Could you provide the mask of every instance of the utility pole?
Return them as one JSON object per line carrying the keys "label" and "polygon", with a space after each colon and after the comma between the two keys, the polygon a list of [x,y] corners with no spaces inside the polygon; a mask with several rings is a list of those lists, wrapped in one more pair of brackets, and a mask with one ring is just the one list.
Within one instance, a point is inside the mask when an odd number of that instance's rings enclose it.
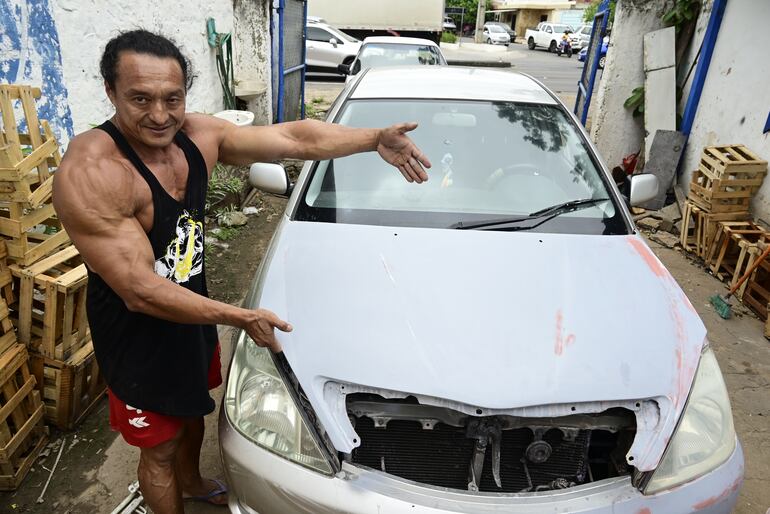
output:
{"label": "utility pole", "polygon": [[477,43],[483,43],[483,28],[485,21],[485,14],[486,0],[478,0],[478,5],[476,22],[475,41]]}

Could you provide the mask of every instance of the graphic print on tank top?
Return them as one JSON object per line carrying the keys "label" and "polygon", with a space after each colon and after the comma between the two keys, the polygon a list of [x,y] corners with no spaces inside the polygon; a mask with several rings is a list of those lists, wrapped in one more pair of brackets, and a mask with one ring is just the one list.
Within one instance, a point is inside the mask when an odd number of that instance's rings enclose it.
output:
{"label": "graphic print on tank top", "polygon": [[176,236],[168,245],[165,255],[155,261],[155,273],[178,284],[187,282],[190,278],[199,274],[203,271],[203,253],[204,247],[203,224],[195,220],[185,209],[180,215],[176,224]]}

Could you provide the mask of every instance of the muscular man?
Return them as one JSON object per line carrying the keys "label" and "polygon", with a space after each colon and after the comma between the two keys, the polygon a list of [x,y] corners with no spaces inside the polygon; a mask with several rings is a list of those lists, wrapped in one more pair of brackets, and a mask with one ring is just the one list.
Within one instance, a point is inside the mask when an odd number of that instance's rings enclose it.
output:
{"label": "muscular man", "polygon": [[111,423],[130,444],[140,447],[138,474],[143,495],[155,514],[183,513],[183,497],[201,498],[216,504],[227,504],[226,490],[222,484],[200,477],[199,458],[203,434],[203,416],[215,408],[208,391],[221,383],[216,324],[226,324],[245,330],[258,345],[279,349],[273,330],[290,331],[291,325],[266,309],[248,310],[208,299],[203,266],[203,231],[204,203],[208,177],[217,161],[238,165],[288,158],[321,160],[374,150],[401,172],[407,181],[421,183],[429,178],[423,168],[431,165],[405,134],[417,125],[404,124],[382,129],[355,129],[314,121],[301,121],[265,127],[239,127],[210,116],[185,113],[185,99],[193,78],[187,61],[173,42],[141,29],[119,35],[107,44],[100,64],[106,92],[116,111],[111,120],[72,139],[54,181],[54,203],[59,217],[88,266],[89,280],[87,307],[96,356],[109,386]]}

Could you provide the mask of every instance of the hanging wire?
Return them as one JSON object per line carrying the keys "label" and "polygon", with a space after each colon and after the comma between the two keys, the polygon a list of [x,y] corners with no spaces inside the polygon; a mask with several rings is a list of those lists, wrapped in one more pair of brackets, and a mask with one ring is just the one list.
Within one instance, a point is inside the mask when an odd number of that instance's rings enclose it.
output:
{"label": "hanging wire", "polygon": [[210,17],[207,21],[207,32],[209,45],[215,49],[218,73],[223,92],[223,97],[225,108],[229,110],[236,108],[236,101],[234,89],[234,77],[232,53],[232,42],[231,33],[217,33],[215,27],[214,19]]}

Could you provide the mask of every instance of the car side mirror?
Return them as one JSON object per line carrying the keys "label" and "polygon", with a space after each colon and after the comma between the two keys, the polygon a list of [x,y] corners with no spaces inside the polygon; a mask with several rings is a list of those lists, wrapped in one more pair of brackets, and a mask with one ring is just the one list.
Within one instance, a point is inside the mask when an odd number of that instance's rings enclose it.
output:
{"label": "car side mirror", "polygon": [[338,64],[337,68],[340,73],[344,75],[349,75],[351,71],[350,66],[349,64]]}
{"label": "car side mirror", "polygon": [[334,48],[337,48],[338,44],[338,40],[335,38],[331,38],[329,41],[329,43],[333,45]]}
{"label": "car side mirror", "polygon": [[270,163],[255,163],[251,165],[249,173],[249,183],[254,187],[262,191],[282,196],[289,196],[293,188],[293,184],[291,184],[288,175],[282,165]]}
{"label": "car side mirror", "polygon": [[653,199],[657,196],[659,188],[659,182],[657,176],[650,174],[631,175],[630,182],[630,187],[629,202],[631,206],[638,206],[647,202]]}

